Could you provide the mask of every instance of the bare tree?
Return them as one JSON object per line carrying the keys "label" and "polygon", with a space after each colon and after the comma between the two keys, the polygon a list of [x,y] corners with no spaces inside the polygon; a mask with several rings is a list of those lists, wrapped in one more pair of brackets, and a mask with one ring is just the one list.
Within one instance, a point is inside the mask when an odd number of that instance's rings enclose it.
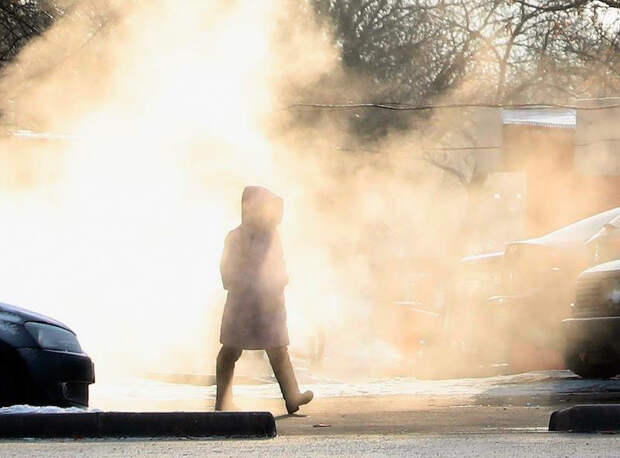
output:
{"label": "bare tree", "polygon": [[[403,0],[312,0],[319,19],[333,31],[335,45],[339,48],[344,72],[343,79],[353,82],[349,85],[338,83],[346,91],[338,91],[349,100],[404,101],[412,103],[422,102],[438,95],[457,83],[463,75],[470,50],[467,41],[463,41],[451,30],[442,29],[432,15],[434,7]],[[395,127],[406,128],[412,123],[411,115],[357,110],[349,116],[350,126],[355,133],[365,139],[379,138]]]}
{"label": "bare tree", "polygon": [[559,0],[553,0],[541,2],[528,1],[524,0],[516,0],[516,2],[527,7],[548,12],[565,11],[572,9],[602,4],[612,8],[620,8],[620,1],[614,0],[575,0],[571,1]]}
{"label": "bare tree", "polygon": [[8,0],[0,0],[0,66],[11,60],[28,41],[34,37],[41,35],[53,22],[58,11],[48,2],[44,0],[26,0],[22,1]]}
{"label": "bare tree", "polygon": [[[363,77],[366,82],[353,96],[358,100],[427,104],[443,96],[458,98],[459,102],[504,103],[530,101],[564,101],[576,97],[593,97],[617,94],[620,89],[619,49],[620,33],[620,17],[617,0],[600,1],[468,0],[313,0],[317,13],[333,30],[335,45],[339,47],[346,74],[352,78]],[[399,114],[397,118],[391,113],[371,113],[366,110],[354,113],[350,120],[362,135],[373,138],[392,128],[409,128],[413,119]]]}

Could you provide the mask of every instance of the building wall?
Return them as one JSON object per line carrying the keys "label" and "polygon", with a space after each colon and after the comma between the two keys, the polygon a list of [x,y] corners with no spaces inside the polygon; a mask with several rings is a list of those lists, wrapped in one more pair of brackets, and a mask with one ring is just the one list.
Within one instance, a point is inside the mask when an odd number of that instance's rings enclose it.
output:
{"label": "building wall", "polygon": [[503,162],[504,170],[512,172],[523,172],[526,177],[526,198],[525,235],[529,237],[539,235],[569,223],[581,217],[587,206],[586,202],[581,202],[580,195],[575,184],[579,179],[573,167],[574,160],[575,130],[571,129],[505,124],[502,130]]}
{"label": "building wall", "polygon": [[592,110],[582,110],[578,112],[577,122],[575,156],[575,168],[580,176],[579,186],[588,199],[593,210],[600,211],[620,206],[620,108],[603,108],[607,106],[620,104],[620,98],[586,101],[581,102],[584,107],[595,107],[604,109]]}

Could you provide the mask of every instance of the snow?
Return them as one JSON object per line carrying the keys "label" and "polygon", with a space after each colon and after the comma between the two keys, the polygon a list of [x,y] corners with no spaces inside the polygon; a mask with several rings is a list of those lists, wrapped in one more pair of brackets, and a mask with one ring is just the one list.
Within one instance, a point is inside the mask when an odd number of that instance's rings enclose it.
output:
{"label": "snow", "polygon": [[522,109],[502,109],[502,120],[503,124],[529,125],[533,126],[574,129],[576,125],[576,110],[572,109],[533,108],[526,108]]}
{"label": "snow", "polygon": [[574,243],[583,244],[585,243],[606,224],[616,221],[616,218],[620,217],[620,206],[592,216],[591,216],[568,225],[550,233],[545,235],[538,240],[552,244]]}
{"label": "snow", "polygon": [[[316,398],[355,397],[407,396],[458,398],[470,399],[491,397],[495,398],[524,397],[540,398],[560,395],[596,393],[600,394],[620,392],[620,379],[602,380],[588,380],[579,378],[569,371],[552,370],[523,373],[517,375],[441,380],[420,380],[413,377],[399,377],[371,378],[352,380],[336,380],[300,372],[300,388],[313,390]],[[99,382],[91,386],[91,405],[133,410],[136,403],[152,407],[162,401],[176,401],[182,403],[189,401],[198,404],[215,398],[215,386],[206,386],[170,383],[135,377]],[[281,394],[276,381],[266,379],[265,383],[248,385],[240,384],[234,386],[235,397],[251,399],[281,399]],[[30,413],[34,414],[102,412],[98,409],[64,408],[50,406],[38,407],[27,405],[17,405],[0,409],[0,414]]]}
{"label": "snow", "polygon": [[44,132],[37,132],[29,130],[23,129],[15,130],[9,133],[13,136],[31,139],[54,140],[76,140],[78,137],[74,135],[62,133]]}
{"label": "snow", "polygon": [[53,406],[42,406],[20,405],[15,405],[13,406],[0,408],[0,415],[5,414],[43,414],[74,413],[99,412],[97,409],[86,409],[75,407],[64,408]]}
{"label": "snow", "polygon": [[[387,396],[398,395],[421,396],[541,396],[574,393],[605,392],[620,392],[620,380],[587,380],[578,378],[571,371],[540,371],[515,375],[480,378],[469,378],[445,380],[421,380],[411,377],[376,378],[359,381],[317,380],[300,379],[301,389],[312,389],[317,398],[369,396]],[[97,384],[92,387],[92,400],[136,401],[141,400],[170,401],[199,401],[215,398],[215,386],[203,386],[176,384],[136,378],[105,384]],[[259,399],[279,399],[281,395],[278,385],[274,383],[248,385],[234,385],[234,396]]]}
{"label": "snow", "polygon": [[[300,388],[313,390],[316,398],[400,396],[483,398],[558,396],[566,394],[607,393],[620,393],[620,379],[602,380],[588,380],[579,378],[569,371],[556,370],[531,372],[517,375],[441,380],[420,380],[413,377],[400,377],[370,378],[354,380],[337,380],[300,373]],[[162,401],[194,402],[199,403],[215,399],[215,386],[205,386],[170,383],[135,377],[99,382],[91,386],[91,405],[100,407],[112,404],[114,408],[131,409],[136,401],[142,405],[152,406]],[[236,397],[254,399],[281,399],[281,394],[278,385],[273,381],[266,380],[264,384],[234,385],[234,393]],[[0,409],[0,414],[17,414],[30,413],[35,414],[101,412],[97,409],[65,408],[50,406],[37,407],[28,405],[17,405]]]}

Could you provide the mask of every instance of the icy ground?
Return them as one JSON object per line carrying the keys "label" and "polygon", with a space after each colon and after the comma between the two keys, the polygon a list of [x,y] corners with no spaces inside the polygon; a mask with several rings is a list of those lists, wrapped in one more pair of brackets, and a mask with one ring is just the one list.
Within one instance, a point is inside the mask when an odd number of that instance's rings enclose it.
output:
{"label": "icy ground", "polygon": [[[421,380],[409,377],[370,379],[352,382],[314,377],[307,375],[299,378],[302,389],[312,389],[318,398],[370,396],[390,396],[394,395],[451,397],[496,396],[539,396],[584,393],[620,393],[620,380],[585,380],[579,378],[569,371],[541,371],[514,375],[444,380]],[[182,401],[215,399],[215,386],[203,386],[169,383],[143,378],[129,378],[120,380],[97,383],[91,387],[92,406],[97,406],[97,401],[116,400],[155,400],[159,401],[176,400]],[[234,386],[235,395],[239,397],[276,399],[281,397],[278,385],[273,381],[260,384],[238,384]]]}

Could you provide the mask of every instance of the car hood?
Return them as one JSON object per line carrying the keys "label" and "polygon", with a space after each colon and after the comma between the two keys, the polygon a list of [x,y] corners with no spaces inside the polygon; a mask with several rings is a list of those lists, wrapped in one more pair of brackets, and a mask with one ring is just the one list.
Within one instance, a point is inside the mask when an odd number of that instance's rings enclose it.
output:
{"label": "car hood", "polygon": [[586,270],[580,274],[580,276],[592,274],[607,273],[616,271],[620,272],[620,259],[618,259],[594,266]]}
{"label": "car hood", "polygon": [[44,315],[18,307],[7,304],[0,303],[0,320],[10,321],[16,323],[24,323],[30,321],[40,322],[60,327],[72,332],[73,332],[68,326],[58,321]]}
{"label": "car hood", "polygon": [[620,238],[620,214],[611,221],[603,226],[596,234],[587,241],[587,244],[591,244],[601,239],[606,238],[610,238],[614,239],[616,238]]}
{"label": "car hood", "polygon": [[620,207],[618,207],[581,220],[563,227],[555,231],[546,234],[540,237],[517,241],[510,243],[509,245],[516,244],[546,246],[562,248],[579,247],[584,245],[605,226],[619,223],[620,211]]}

